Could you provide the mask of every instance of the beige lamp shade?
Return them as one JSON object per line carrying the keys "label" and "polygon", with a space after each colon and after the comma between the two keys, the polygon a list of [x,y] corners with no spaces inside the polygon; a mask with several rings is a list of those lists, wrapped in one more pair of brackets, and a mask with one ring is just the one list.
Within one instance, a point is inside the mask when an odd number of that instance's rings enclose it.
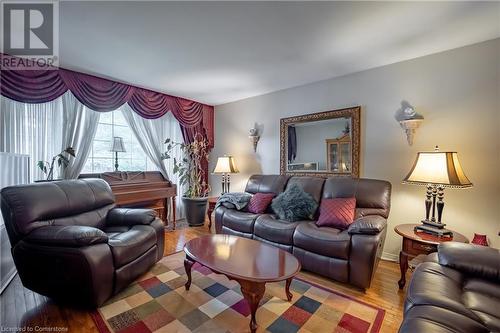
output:
{"label": "beige lamp shade", "polygon": [[113,152],[126,152],[124,144],[123,139],[122,137],[113,137],[113,142],[111,150]]}
{"label": "beige lamp shade", "polygon": [[225,173],[238,173],[239,171],[236,166],[234,158],[231,156],[223,156],[225,157],[220,157],[218,158],[216,166],[213,172],[214,173],[218,174]]}
{"label": "beige lamp shade", "polygon": [[457,152],[442,152],[437,151],[433,152],[419,152],[412,168],[408,175],[404,178],[403,183],[421,185],[426,185],[431,184],[440,185],[444,187],[461,188],[472,187],[473,185],[466,176],[460,164]]}

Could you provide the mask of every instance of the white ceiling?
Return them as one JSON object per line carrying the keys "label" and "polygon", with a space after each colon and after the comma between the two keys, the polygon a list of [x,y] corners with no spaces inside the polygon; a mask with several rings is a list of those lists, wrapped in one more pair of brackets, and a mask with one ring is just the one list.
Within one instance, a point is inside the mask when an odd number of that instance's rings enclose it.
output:
{"label": "white ceiling", "polygon": [[500,37],[500,3],[458,2],[177,2],[114,1],[110,2],[87,1],[60,2],[60,58],[62,67],[111,78],[143,87],[215,105],[397,62]]}

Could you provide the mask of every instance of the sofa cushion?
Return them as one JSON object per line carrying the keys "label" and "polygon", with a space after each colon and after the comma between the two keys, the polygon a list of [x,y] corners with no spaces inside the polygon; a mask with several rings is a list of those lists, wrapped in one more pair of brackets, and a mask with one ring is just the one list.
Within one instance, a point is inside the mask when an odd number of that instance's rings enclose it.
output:
{"label": "sofa cushion", "polygon": [[103,230],[107,233],[109,239],[108,242],[113,256],[115,267],[120,267],[138,258],[148,251],[152,247],[156,245],[157,241],[156,233],[153,227],[144,225],[135,225],[127,231],[121,232],[117,232],[117,229],[107,229]]}
{"label": "sofa cushion", "polygon": [[261,242],[281,249],[290,253],[294,252],[293,251],[293,246],[279,243],[271,241],[268,240],[255,235],[253,235],[253,239]]}
{"label": "sofa cushion", "polygon": [[234,230],[224,226],[222,226],[221,231],[222,234],[232,235],[242,237],[251,239],[253,238],[253,234],[249,233],[246,233]]}
{"label": "sofa cushion", "polygon": [[313,222],[306,222],[298,225],[295,230],[293,238],[293,242],[294,246],[307,250],[311,252],[330,257],[345,259],[349,259],[350,237],[347,231],[342,231],[338,229],[327,227],[319,227]]}
{"label": "sofa cushion", "polygon": [[352,198],[339,198],[323,199],[320,206],[320,214],[317,222],[315,223],[319,226],[324,226],[336,228],[343,230],[347,229],[354,221],[356,202],[356,200],[353,196]]}
{"label": "sofa cushion", "polygon": [[268,214],[264,214],[266,215],[261,215],[256,219],[254,227],[254,235],[272,242],[278,243],[286,245],[293,245],[293,235],[296,227],[306,221],[301,221],[291,222],[279,220],[274,215]]}
{"label": "sofa cushion", "polygon": [[248,204],[247,208],[248,212],[258,214],[262,214],[265,212],[272,201],[275,195],[274,193],[255,193],[257,194],[253,195]]}
{"label": "sofa cushion", "polygon": [[463,288],[462,300],[466,308],[470,309],[488,329],[494,332],[500,332],[500,284],[488,280],[476,278],[470,278],[465,281]]}
{"label": "sofa cushion", "polygon": [[292,186],[288,186],[286,190],[273,199],[271,206],[275,214],[282,220],[291,221],[295,221],[309,219],[309,220],[313,219],[318,206],[317,203],[311,195],[307,193],[297,184],[293,184]]}
{"label": "sofa cushion", "polygon": [[303,189],[307,193],[311,195],[315,201],[319,203],[321,199],[322,195],[323,186],[325,181],[325,179],[321,177],[305,176],[296,176],[290,178],[287,184],[286,188],[291,187],[289,186],[297,185]]}
{"label": "sofa cushion", "polygon": [[423,332],[428,333],[490,333],[490,331],[479,322],[447,309],[436,306],[428,305],[412,307],[409,311],[405,312],[404,320],[398,332],[405,333]]}
{"label": "sofa cushion", "polygon": [[462,315],[474,320],[479,320],[479,318],[472,310],[468,308],[463,297],[463,287],[466,282],[465,276],[460,272],[433,262],[424,262],[418,266],[413,275],[408,288],[405,305],[406,312],[413,307],[424,305],[433,305]]}
{"label": "sofa cushion", "polygon": [[259,193],[279,193],[283,191],[290,177],[285,175],[252,175],[248,180],[245,190],[245,192],[252,193],[252,194]]}
{"label": "sofa cushion", "polygon": [[222,226],[241,232],[246,233],[252,233],[254,229],[254,225],[255,221],[259,215],[247,212],[240,211],[228,209],[226,209],[222,217]]}
{"label": "sofa cushion", "polygon": [[325,180],[322,198],[339,198],[356,197],[357,213],[358,216],[379,215],[387,218],[389,214],[390,208],[391,184],[386,181],[362,178],[355,179],[342,177],[333,177]]}

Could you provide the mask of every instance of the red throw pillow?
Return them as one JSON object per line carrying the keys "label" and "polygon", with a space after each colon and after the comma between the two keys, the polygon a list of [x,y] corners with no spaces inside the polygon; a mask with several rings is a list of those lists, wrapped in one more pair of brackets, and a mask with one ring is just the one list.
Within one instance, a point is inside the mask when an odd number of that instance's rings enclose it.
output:
{"label": "red throw pillow", "polygon": [[356,204],[356,200],[353,196],[353,198],[344,198],[322,199],[320,207],[320,215],[316,224],[316,225],[321,227],[325,226],[332,227],[342,230],[344,230],[348,228],[350,224],[352,224],[354,220]]}
{"label": "red throw pillow", "polygon": [[247,209],[249,212],[257,214],[261,214],[265,212],[275,196],[275,194],[273,193],[257,193],[252,196],[252,197],[249,202]]}

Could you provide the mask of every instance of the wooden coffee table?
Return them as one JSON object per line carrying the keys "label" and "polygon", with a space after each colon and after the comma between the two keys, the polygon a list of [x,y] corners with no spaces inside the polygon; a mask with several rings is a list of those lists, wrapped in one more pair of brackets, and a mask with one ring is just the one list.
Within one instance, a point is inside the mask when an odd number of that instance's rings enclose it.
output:
{"label": "wooden coffee table", "polygon": [[258,241],[230,235],[206,235],[187,242],[183,249],[186,255],[184,264],[188,279],[185,285],[186,290],[189,290],[191,283],[191,269],[195,261],[216,273],[225,275],[231,280],[235,280],[240,284],[242,293],[249,305],[251,312],[250,330],[255,333],[257,326],[255,315],[260,302],[265,292],[265,283],[285,280],[285,291],[288,301],[292,301],[292,295],[289,289],[292,279],[301,270],[301,265],[293,255],[285,251]]}

